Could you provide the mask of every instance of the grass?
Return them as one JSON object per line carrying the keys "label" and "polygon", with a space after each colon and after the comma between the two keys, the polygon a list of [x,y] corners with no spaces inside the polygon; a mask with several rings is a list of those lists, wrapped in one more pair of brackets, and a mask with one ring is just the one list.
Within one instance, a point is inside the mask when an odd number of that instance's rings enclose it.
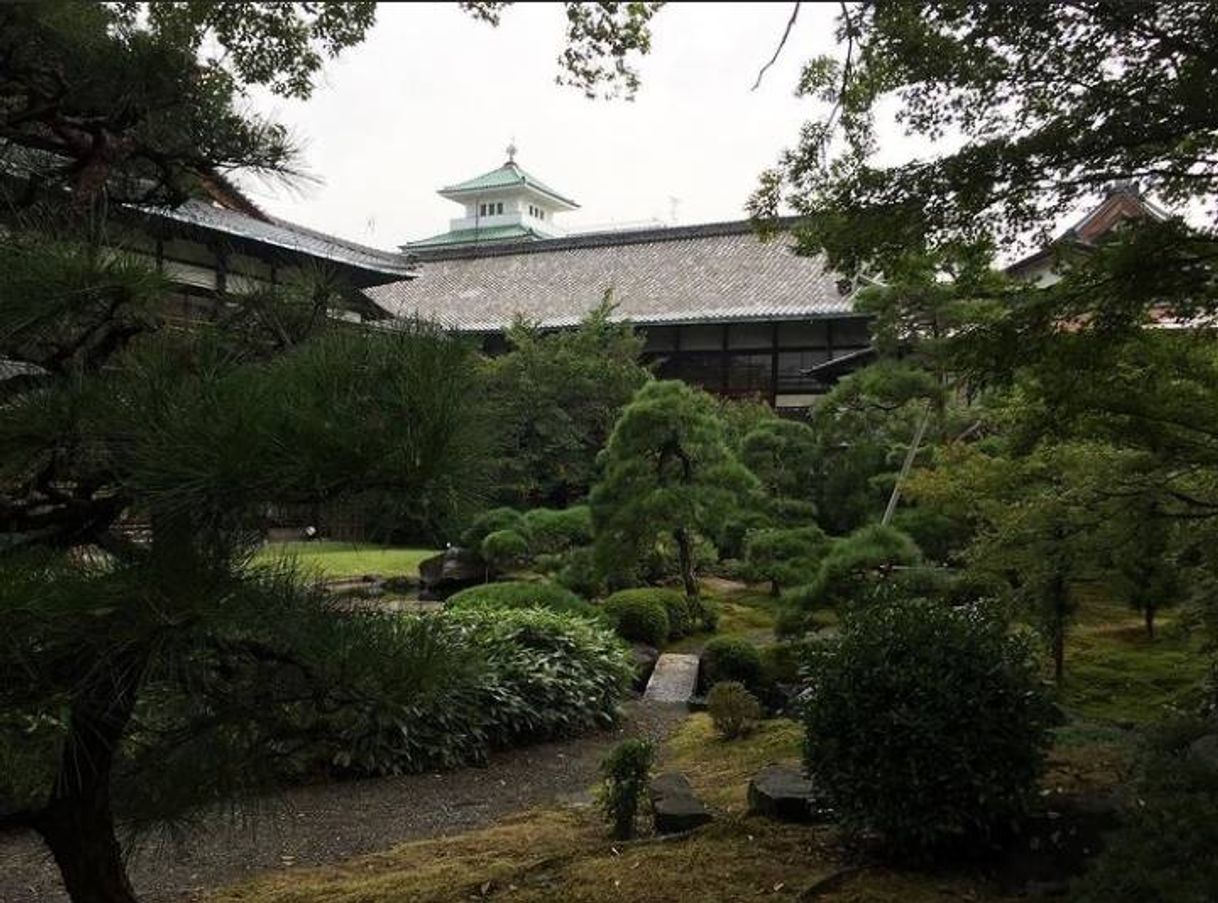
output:
{"label": "grass", "polygon": [[1093,592],[1080,598],[1080,618],[1068,633],[1065,672],[1061,701],[1067,709],[1087,720],[1134,726],[1150,724],[1170,714],[1173,709],[1187,704],[1209,668],[1209,659],[1169,615],[1161,615],[1154,640],[1146,635],[1140,615]]}
{"label": "grass", "polygon": [[[747,779],[766,763],[798,759],[799,731],[794,721],[770,720],[748,739],[726,742],[715,738],[706,714],[691,716],[664,749],[660,768],[682,770],[718,817],[711,825],[682,839],[659,841],[651,837],[628,843],[612,843],[597,812],[589,806],[536,810],[480,830],[446,838],[407,843],[387,852],[361,857],[333,867],[277,872],[210,896],[211,903],[431,903],[490,898],[532,903],[560,900],[575,903],[614,903],[625,900],[677,903],[692,900],[726,903],[747,899],[799,900],[805,888],[847,866],[830,829],[775,823],[743,815]],[[970,877],[867,869],[845,877],[840,886],[815,898],[836,903],[928,903],[947,900],[999,901],[986,884]]]}
{"label": "grass", "polygon": [[704,584],[702,592],[719,607],[719,620],[715,633],[698,633],[666,646],[665,652],[694,652],[699,650],[715,635],[743,635],[760,646],[775,642],[774,628],[777,618],[779,601],[767,593],[751,587],[733,590],[717,590]]}
{"label": "grass", "polygon": [[266,560],[286,556],[294,556],[304,568],[330,578],[357,577],[368,575],[388,576],[417,575],[419,562],[438,553],[434,550],[329,541],[312,542],[289,542],[268,544],[259,553],[259,559]]}

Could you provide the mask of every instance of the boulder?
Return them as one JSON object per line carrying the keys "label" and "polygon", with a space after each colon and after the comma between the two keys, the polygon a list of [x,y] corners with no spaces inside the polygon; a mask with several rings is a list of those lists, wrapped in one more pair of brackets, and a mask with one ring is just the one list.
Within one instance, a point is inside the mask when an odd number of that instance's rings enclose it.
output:
{"label": "boulder", "polygon": [[660,655],[659,651],[654,647],[644,644],[636,643],[631,645],[631,652],[635,667],[634,688],[641,693],[646,688]]}
{"label": "boulder", "polygon": [[694,794],[685,775],[674,772],[669,772],[657,776],[648,787],[653,811],[655,830],[657,834],[673,834],[692,830],[712,820],[712,815]]}
{"label": "boulder", "polygon": [[1218,771],[1218,733],[1202,736],[1190,743],[1188,749],[1188,757],[1193,760]]}
{"label": "boulder", "polygon": [[832,820],[833,813],[817,796],[813,782],[807,778],[796,767],[781,765],[768,765],[750,780],[748,788],[748,804],[750,813],[781,821],[807,823],[821,823]]}
{"label": "boulder", "polygon": [[420,562],[419,566],[421,590],[420,600],[442,600],[462,589],[485,582],[488,578],[488,566],[475,551],[451,546],[444,552]]}

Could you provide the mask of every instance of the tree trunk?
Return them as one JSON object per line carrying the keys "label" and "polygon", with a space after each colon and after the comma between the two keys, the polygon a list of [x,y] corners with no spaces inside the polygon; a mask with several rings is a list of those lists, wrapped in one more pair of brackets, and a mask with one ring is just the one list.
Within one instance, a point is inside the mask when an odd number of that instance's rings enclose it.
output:
{"label": "tree trunk", "polygon": [[674,534],[677,545],[679,567],[686,597],[692,598],[699,598],[699,589],[694,573],[694,567],[692,545],[687,531],[683,527],[675,529]]}
{"label": "tree trunk", "polygon": [[773,578],[770,582],[770,597],[778,597],[780,594],[780,587],[778,581]]}
{"label": "tree trunk", "polygon": [[1059,615],[1054,626],[1052,639],[1054,667],[1054,680],[1059,687],[1062,683],[1064,678],[1064,641],[1065,635],[1064,621]]}
{"label": "tree trunk", "polygon": [[1156,610],[1155,606],[1149,604],[1144,607],[1144,620],[1148,639],[1153,641],[1155,637],[1155,624]]}
{"label": "tree trunk", "polygon": [[116,657],[99,665],[100,674],[81,687],[73,700],[69,726],[50,799],[33,820],[35,828],[53,854],[60,870],[65,888],[73,903],[136,903],[136,897],[127,877],[123,857],[115,832],[110,787],[115,757],[132,715],[147,659],[145,651],[137,650],[128,655]]}
{"label": "tree trunk", "polygon": [[105,786],[94,782],[90,787],[79,787],[73,795],[59,799],[45,809],[37,820],[37,830],[52,853],[59,868],[65,889],[73,903],[136,903],[137,899],[127,877],[121,848],[115,835],[113,816],[110,805],[107,777]]}

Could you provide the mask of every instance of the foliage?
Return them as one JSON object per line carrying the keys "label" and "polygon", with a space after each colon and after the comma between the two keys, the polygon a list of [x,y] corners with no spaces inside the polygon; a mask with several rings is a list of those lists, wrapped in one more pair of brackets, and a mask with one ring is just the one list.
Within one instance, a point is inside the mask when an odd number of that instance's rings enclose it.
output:
{"label": "foliage", "polygon": [[586,598],[593,598],[603,594],[605,581],[597,562],[594,549],[590,547],[580,547],[560,555],[558,571],[553,577],[558,583],[577,594]]}
{"label": "foliage", "polygon": [[816,570],[830,541],[816,525],[792,529],[767,529],[750,533],[746,541],[747,574],[750,580],[771,582],[771,595],[778,595],[780,588],[807,581]]}
{"label": "foliage", "polygon": [[486,724],[480,729],[492,745],[505,745],[566,737],[614,723],[618,705],[628,689],[634,674],[634,663],[624,645],[600,623],[555,610],[488,608],[447,613],[444,618],[457,625],[470,647],[487,663],[491,676],[482,687]]}
{"label": "foliage", "polygon": [[613,835],[616,839],[627,840],[634,836],[636,819],[641,802],[645,795],[655,757],[655,748],[649,740],[629,739],[617,744],[601,764],[603,781],[598,800],[601,809],[612,826]]}
{"label": "foliage", "polygon": [[714,402],[707,394],[676,380],[650,383],[639,390],[619,418],[600,459],[603,474],[590,496],[598,556],[607,572],[612,570],[614,562],[635,561],[662,536],[671,536],[676,545],[684,589],[688,596],[698,596],[693,548],[693,534],[714,535],[735,512],[757,481],[736,459],[727,444]]}
{"label": "foliage", "polygon": [[620,636],[629,641],[647,644],[659,648],[664,646],[673,632],[662,591],[648,590],[624,590],[609,596],[602,604],[603,609],[613,621]]}
{"label": "foliage", "polygon": [[521,534],[513,530],[500,530],[491,533],[484,537],[479,547],[479,553],[483,560],[493,568],[500,571],[509,570],[526,562],[529,556],[529,541]]}
{"label": "foliage", "polygon": [[763,714],[760,702],[746,688],[744,684],[737,681],[721,681],[713,685],[707,696],[707,711],[718,733],[725,739],[739,739],[752,733]]}
{"label": "foliage", "polygon": [[[606,610],[619,613],[627,609],[662,607],[666,614],[668,626],[667,640],[676,640],[700,631],[714,631],[716,615],[713,603],[700,598],[690,598],[678,591],[661,588],[646,587],[616,591],[603,602]],[[648,625],[657,620],[650,616],[641,616]],[[630,620],[637,620],[639,616],[631,615]]]}
{"label": "foliage", "polygon": [[704,648],[701,659],[700,681],[704,686],[711,687],[721,682],[737,682],[754,691],[761,690],[762,670],[761,655],[754,644],[742,636],[725,635],[712,638]]}
{"label": "foliage", "polygon": [[527,511],[524,516],[524,525],[530,544],[530,550],[534,555],[564,552],[575,547],[585,546],[592,542],[592,521],[590,508],[584,504],[560,510],[540,508]]}
{"label": "foliage", "polygon": [[507,333],[510,351],[485,361],[486,392],[505,440],[498,479],[502,498],[520,506],[551,505],[562,508],[585,496],[594,478],[596,455],[604,445],[622,407],[650,377],[639,361],[642,343],[628,322],[613,322],[613,303],[608,299],[590,312],[576,329],[545,332],[524,322],[516,322]]}
{"label": "foliage", "polygon": [[467,548],[478,548],[489,534],[500,531],[513,531],[523,535],[529,535],[522,513],[510,507],[498,507],[479,513],[461,535],[461,541]]}
{"label": "foliage", "polygon": [[1152,733],[1139,766],[1140,773],[1135,803],[1126,809],[1120,828],[1106,839],[1105,847],[1084,878],[1072,888],[1074,898],[1083,903],[1126,903],[1148,900],[1166,900],[1196,903],[1213,899],[1218,887],[1218,865],[1211,853],[1218,841],[1218,767],[1188,753],[1189,743],[1216,729],[1212,721],[1176,723]]}
{"label": "foliage", "polygon": [[592,617],[597,615],[597,609],[560,585],[546,581],[505,581],[488,583],[461,590],[446,600],[446,608],[453,610],[468,610],[542,608],[556,612]]}
{"label": "foliage", "polygon": [[760,481],[762,488],[773,497],[810,500],[818,458],[818,445],[815,433],[807,423],[775,417],[760,423],[745,435],[740,445],[739,458]]}
{"label": "foliage", "polygon": [[788,600],[805,609],[864,604],[879,597],[894,578],[894,568],[918,564],[921,552],[909,537],[894,527],[872,524],[834,541],[822,559],[813,580],[788,594]]}
{"label": "foliage", "polygon": [[828,793],[848,828],[877,831],[895,851],[920,855],[948,844],[981,840],[1005,820],[1020,813],[1034,795],[1048,741],[1051,708],[1039,682],[1037,664],[1028,646],[1003,623],[975,608],[949,609],[931,602],[908,600],[855,609],[846,620],[839,640],[811,658],[811,682],[805,700],[805,763],[812,777]]}

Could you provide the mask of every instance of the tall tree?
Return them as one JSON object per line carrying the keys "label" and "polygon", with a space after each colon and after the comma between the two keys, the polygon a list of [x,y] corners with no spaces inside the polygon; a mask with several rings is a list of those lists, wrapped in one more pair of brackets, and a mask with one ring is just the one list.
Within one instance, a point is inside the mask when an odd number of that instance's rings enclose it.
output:
{"label": "tall tree", "polygon": [[600,459],[602,474],[590,496],[594,522],[596,550],[603,567],[611,572],[627,561],[637,561],[663,535],[671,536],[677,547],[679,567],[686,595],[694,598],[699,594],[694,565],[694,536],[714,536],[757,487],[756,478],[740,464],[730,449],[712,397],[680,381],[656,381],[641,387],[619,418]]}

